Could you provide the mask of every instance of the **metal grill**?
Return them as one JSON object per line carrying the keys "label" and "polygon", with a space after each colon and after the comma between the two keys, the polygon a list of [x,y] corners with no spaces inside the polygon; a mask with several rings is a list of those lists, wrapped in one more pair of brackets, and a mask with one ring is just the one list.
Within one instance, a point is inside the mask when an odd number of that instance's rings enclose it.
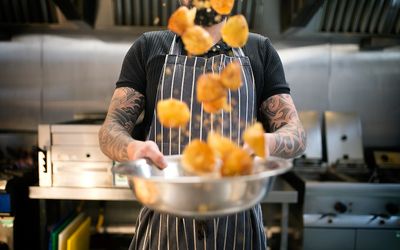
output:
{"label": "metal grill", "polygon": [[27,23],[56,23],[58,22],[54,3],[50,0],[0,0],[0,23],[18,23],[22,24]]}
{"label": "metal grill", "polygon": [[[179,0],[114,0],[115,22],[116,25],[134,26],[166,26],[170,16],[179,6]],[[249,24],[250,29],[254,28],[254,20],[255,16],[256,0],[236,0],[232,14],[242,13],[245,16]]]}
{"label": "metal grill", "polygon": [[325,32],[355,33],[364,34],[400,35],[400,0],[327,0],[324,4],[323,14],[321,24],[320,31]]}

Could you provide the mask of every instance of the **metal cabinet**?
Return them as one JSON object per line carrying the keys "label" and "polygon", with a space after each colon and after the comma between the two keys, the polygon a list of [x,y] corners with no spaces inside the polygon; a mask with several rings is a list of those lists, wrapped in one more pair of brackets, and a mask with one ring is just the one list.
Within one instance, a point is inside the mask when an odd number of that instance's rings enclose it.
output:
{"label": "metal cabinet", "polygon": [[350,229],[335,229],[313,228],[305,228],[304,230],[303,249],[306,250],[354,250],[355,240],[356,234],[356,230]]}
{"label": "metal cabinet", "polygon": [[384,230],[362,229],[358,229],[356,236],[356,250],[378,250],[382,249],[389,250],[396,250],[400,249],[400,230]]}

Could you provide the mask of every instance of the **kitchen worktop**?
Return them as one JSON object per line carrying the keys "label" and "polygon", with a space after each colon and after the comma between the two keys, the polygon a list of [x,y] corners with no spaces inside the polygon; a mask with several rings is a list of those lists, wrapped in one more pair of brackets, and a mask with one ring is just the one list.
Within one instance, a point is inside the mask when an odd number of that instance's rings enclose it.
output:
{"label": "kitchen worktop", "polygon": [[[49,187],[31,186],[29,189],[29,197],[32,199],[56,199],[79,200],[98,200],[121,201],[127,201],[136,200],[135,196],[129,188],[120,188],[116,187],[102,188],[98,187],[94,188],[80,187]],[[262,200],[263,203],[296,203],[298,199],[298,193],[284,180],[278,177],[275,181],[273,188]]]}

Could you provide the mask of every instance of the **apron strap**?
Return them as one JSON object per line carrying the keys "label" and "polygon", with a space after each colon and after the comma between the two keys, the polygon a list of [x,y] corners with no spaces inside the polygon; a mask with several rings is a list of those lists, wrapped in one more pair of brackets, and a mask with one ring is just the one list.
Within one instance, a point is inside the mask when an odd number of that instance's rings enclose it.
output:
{"label": "apron strap", "polygon": [[180,44],[176,43],[176,36],[175,34],[169,50],[169,55],[179,55],[180,53],[179,49],[179,45]]}
{"label": "apron strap", "polygon": [[245,57],[245,55],[242,49],[243,48],[232,48],[232,52],[233,51],[235,57]]}

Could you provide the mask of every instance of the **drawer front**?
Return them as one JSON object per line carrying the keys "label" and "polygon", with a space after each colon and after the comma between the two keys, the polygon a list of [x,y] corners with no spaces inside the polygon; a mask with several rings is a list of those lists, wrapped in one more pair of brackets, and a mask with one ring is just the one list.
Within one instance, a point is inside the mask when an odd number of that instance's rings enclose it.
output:
{"label": "drawer front", "polygon": [[53,162],[58,161],[73,161],[94,162],[109,162],[113,161],[102,153],[99,147],[93,146],[52,146],[51,150],[52,154],[52,158]]}
{"label": "drawer front", "polygon": [[79,174],[83,172],[87,172],[106,173],[112,173],[111,170],[112,166],[112,162],[80,162],[57,161],[53,162],[53,173],[56,174],[65,172]]}
{"label": "drawer front", "polygon": [[308,250],[354,250],[355,242],[355,238],[356,230],[350,229],[334,229],[312,228],[305,228],[304,230],[303,249]]}
{"label": "drawer front", "polygon": [[90,172],[82,172],[79,174],[72,172],[60,172],[53,175],[53,186],[58,187],[113,187],[113,181],[112,174],[108,173]]}
{"label": "drawer front", "polygon": [[396,250],[400,249],[400,230],[370,229],[357,229],[357,235],[356,250],[378,250],[382,249],[389,250]]}
{"label": "drawer front", "polygon": [[72,145],[76,145],[81,146],[79,145],[86,146],[84,145],[95,146],[99,146],[98,134],[96,133],[56,133],[52,134],[52,144],[55,145],[62,145],[60,146],[67,145],[65,146]]}
{"label": "drawer front", "polygon": [[112,166],[112,162],[53,162],[53,186],[76,187],[113,187],[113,176],[111,170]]}

